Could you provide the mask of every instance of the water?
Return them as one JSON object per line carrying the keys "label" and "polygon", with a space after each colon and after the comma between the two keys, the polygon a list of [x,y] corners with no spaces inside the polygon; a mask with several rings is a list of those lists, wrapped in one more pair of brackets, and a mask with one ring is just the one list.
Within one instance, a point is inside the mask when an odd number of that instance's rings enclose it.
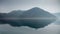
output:
{"label": "water", "polygon": [[24,28],[24,26],[20,27],[13,27],[7,24],[1,25],[0,26],[0,34],[60,34],[60,25],[56,25],[52,23],[52,24],[49,25],[43,28],[36,29],[25,26]]}

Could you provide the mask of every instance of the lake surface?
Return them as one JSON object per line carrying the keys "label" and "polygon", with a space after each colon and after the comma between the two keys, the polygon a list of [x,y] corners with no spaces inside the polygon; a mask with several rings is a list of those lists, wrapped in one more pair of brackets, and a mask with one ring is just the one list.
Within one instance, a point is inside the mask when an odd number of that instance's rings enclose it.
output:
{"label": "lake surface", "polygon": [[49,25],[43,28],[36,29],[25,26],[19,27],[13,27],[7,24],[1,25],[0,26],[0,34],[60,34],[60,25],[57,25],[52,23],[52,24]]}

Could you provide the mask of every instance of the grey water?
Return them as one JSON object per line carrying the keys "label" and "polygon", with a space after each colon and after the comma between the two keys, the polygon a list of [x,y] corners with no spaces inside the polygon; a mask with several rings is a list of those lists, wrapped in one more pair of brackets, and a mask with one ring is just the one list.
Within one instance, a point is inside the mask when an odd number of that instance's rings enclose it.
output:
{"label": "grey water", "polygon": [[6,24],[0,25],[0,34],[60,34],[60,25],[58,25],[54,23],[51,24],[43,28],[36,29],[25,26],[17,27],[13,27],[8,24]]}

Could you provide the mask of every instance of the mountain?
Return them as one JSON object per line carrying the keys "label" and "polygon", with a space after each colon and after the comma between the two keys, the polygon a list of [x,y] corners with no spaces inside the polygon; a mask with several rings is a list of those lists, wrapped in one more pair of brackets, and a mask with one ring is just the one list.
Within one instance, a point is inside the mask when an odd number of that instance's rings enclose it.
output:
{"label": "mountain", "polygon": [[60,17],[60,13],[54,13],[55,16]]}
{"label": "mountain", "polygon": [[0,13],[0,24],[5,24],[5,23],[1,21],[3,21],[2,18],[6,18],[4,17],[8,14],[6,13]]}
{"label": "mountain", "polygon": [[57,21],[55,23],[56,25],[60,25],[60,13],[54,13],[55,16],[58,17]]}
{"label": "mountain", "polygon": [[44,11],[44,10],[37,7],[33,8],[25,12],[24,12],[22,16],[24,17],[22,18],[28,18],[22,21],[25,23],[26,22],[28,26],[36,28],[40,27],[41,28],[48,25],[49,24],[56,20],[56,16],[53,15],[46,11]]}
{"label": "mountain", "polygon": [[[12,26],[28,26],[34,28],[41,28],[46,26],[56,20],[56,16],[55,16],[48,12],[43,10],[44,9],[37,8],[39,7],[35,7],[31,9],[26,11],[16,10],[6,14],[3,18],[2,20],[0,20],[2,23],[10,24]],[[4,18],[5,18],[6,19],[4,19]]]}
{"label": "mountain", "polygon": [[8,17],[18,17],[23,14],[24,11],[19,10],[15,10],[13,11],[9,13],[8,12]]}

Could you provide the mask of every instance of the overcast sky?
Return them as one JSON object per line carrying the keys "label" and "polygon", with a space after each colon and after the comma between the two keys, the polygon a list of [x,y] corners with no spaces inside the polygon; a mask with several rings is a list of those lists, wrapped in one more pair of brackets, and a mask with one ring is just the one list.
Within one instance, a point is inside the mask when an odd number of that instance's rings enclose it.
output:
{"label": "overcast sky", "polygon": [[58,0],[0,0],[0,14],[2,11],[2,13],[6,12],[4,13],[9,12],[13,10],[26,10],[30,9],[34,7],[38,7],[43,9],[47,11],[52,13],[59,12],[58,7]]}

